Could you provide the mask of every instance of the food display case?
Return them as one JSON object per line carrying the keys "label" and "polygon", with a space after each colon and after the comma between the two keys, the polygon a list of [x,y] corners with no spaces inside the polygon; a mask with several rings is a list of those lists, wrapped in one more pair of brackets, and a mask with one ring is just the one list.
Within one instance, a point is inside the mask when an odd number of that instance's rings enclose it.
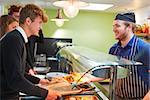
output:
{"label": "food display case", "polygon": [[89,74],[91,71],[97,68],[101,69],[106,68],[110,68],[111,70],[110,78],[110,82],[109,91],[105,91],[105,93],[104,94],[103,88],[99,88],[102,87],[100,84],[94,83],[90,83],[89,82],[90,86],[95,87],[95,90],[93,91],[100,91],[96,93],[96,95],[99,99],[106,100],[110,99],[111,100],[115,100],[115,83],[118,78],[123,78],[128,77],[128,76],[130,73],[130,71],[122,66],[139,65],[143,64],[142,63],[133,61],[130,61],[126,59],[119,57],[107,54],[93,50],[88,48],[77,46],[75,46],[67,44],[58,43],[57,47],[58,46],[62,48],[57,52],[57,57],[59,60],[60,63],[62,59],[66,59],[66,66],[61,65],[61,62],[59,66],[59,67],[63,67],[63,68],[69,65],[69,67],[72,67],[73,72],[80,73],[82,73],[81,77],[76,81],[76,85],[78,85],[80,83],[79,81],[86,76],[87,72]]}

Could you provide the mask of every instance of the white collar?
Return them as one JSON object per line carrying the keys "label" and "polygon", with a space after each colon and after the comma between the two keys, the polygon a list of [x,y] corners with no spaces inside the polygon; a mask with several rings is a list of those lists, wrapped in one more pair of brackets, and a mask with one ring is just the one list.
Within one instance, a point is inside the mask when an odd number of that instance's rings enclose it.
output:
{"label": "white collar", "polygon": [[16,29],[20,32],[23,37],[25,41],[26,44],[28,41],[27,35],[26,34],[22,27],[18,26]]}
{"label": "white collar", "polygon": [[6,32],[0,39],[0,42],[7,34]]}

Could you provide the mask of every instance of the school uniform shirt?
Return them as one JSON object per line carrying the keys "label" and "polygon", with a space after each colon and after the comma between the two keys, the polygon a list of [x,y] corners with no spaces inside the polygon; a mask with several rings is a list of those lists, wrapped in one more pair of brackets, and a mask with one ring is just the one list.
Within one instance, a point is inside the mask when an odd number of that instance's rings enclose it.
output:
{"label": "school uniform shirt", "polygon": [[31,82],[27,79],[26,79],[24,75],[25,75],[26,57],[26,51],[25,44],[28,40],[27,41],[27,37],[24,31],[21,27],[18,27],[17,29],[9,33],[0,41],[1,52],[0,75],[1,73],[0,78],[1,89],[0,93],[1,99],[4,99],[8,97],[11,97],[19,95],[19,92],[21,92],[25,93],[29,95],[39,96],[44,98],[47,96],[48,92],[48,90],[46,90],[37,86]]}
{"label": "school uniform shirt", "polygon": [[116,95],[123,98],[129,98],[134,99],[143,98],[144,96],[148,91],[150,84],[149,85],[150,80],[149,76],[148,69],[150,69],[150,44],[147,43],[140,39],[135,36],[133,36],[131,40],[129,42],[125,47],[121,47],[120,42],[117,43],[110,48],[109,54],[115,55],[121,57],[131,60],[138,61],[144,64],[141,66],[129,66],[125,68],[128,68],[131,73],[127,78],[118,79],[116,83]]}

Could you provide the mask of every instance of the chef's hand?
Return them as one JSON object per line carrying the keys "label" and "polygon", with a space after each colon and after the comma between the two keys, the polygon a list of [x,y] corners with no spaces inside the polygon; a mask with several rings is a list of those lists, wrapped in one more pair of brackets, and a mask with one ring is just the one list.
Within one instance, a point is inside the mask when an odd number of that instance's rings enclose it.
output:
{"label": "chef's hand", "polygon": [[51,82],[47,79],[40,79],[39,84],[43,85],[47,85]]}
{"label": "chef's hand", "polygon": [[57,99],[61,97],[61,94],[57,91],[48,90],[48,94],[46,98],[46,100],[59,100]]}

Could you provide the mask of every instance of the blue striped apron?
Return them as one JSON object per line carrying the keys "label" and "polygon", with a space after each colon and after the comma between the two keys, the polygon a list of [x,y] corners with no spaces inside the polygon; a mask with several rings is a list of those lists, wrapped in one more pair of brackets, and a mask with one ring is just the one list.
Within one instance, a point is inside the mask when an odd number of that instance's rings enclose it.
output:
{"label": "blue striped apron", "polygon": [[[123,98],[143,98],[143,97],[146,93],[148,90],[148,86],[145,85],[141,78],[138,74],[137,67],[139,66],[126,66],[126,68],[128,68],[131,73],[131,75],[130,75],[126,78],[118,79],[116,83],[116,95]],[[137,52],[136,49],[138,41],[138,38],[136,37],[134,37],[133,42],[131,48],[130,54],[126,56],[122,56],[120,57],[128,59],[130,60],[134,60],[135,56]],[[117,47],[114,51],[113,55],[116,55],[118,50],[119,45],[118,47],[117,45]]]}

